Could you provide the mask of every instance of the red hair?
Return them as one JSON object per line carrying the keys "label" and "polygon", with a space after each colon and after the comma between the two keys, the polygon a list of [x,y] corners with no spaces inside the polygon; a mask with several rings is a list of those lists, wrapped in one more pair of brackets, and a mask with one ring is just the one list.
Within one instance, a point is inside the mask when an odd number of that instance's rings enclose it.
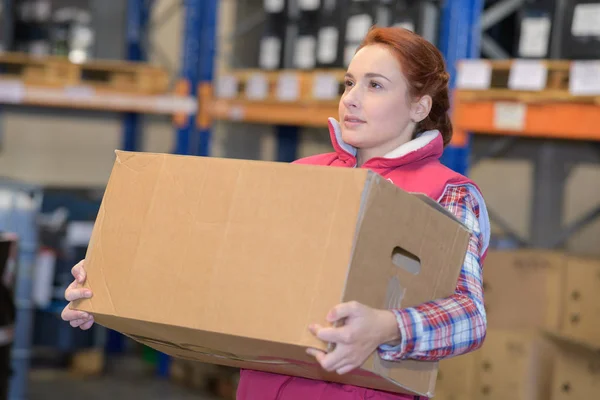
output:
{"label": "red hair", "polygon": [[398,59],[409,86],[409,94],[413,99],[428,95],[432,97],[432,106],[429,115],[417,125],[415,135],[428,130],[440,130],[445,146],[450,142],[453,131],[452,124],[448,113],[450,106],[448,83],[449,78],[444,59],[440,51],[432,44],[422,37],[406,29],[390,27],[374,27],[368,33],[360,45],[358,49],[370,45],[381,44],[391,50]]}

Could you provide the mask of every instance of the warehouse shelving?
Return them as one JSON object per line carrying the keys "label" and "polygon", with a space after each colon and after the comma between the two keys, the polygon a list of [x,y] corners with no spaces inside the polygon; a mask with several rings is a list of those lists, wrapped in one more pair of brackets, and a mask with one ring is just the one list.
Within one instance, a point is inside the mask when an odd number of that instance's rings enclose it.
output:
{"label": "warehouse shelving", "polygon": [[[173,117],[176,127],[176,140],[174,151],[179,154],[207,154],[210,132],[201,130],[196,123],[198,86],[203,82],[209,82],[212,78],[214,45],[216,36],[215,23],[217,16],[218,0],[185,0],[183,4],[185,12],[184,42],[182,46],[182,62],[181,79],[172,93],[146,94],[100,90],[80,85],[50,86],[36,85],[14,78],[0,80],[0,107],[19,107],[24,106],[103,111],[122,113],[123,121],[123,132],[121,149],[131,151],[140,150],[141,114],[161,114]],[[147,32],[153,0],[128,0],[127,7],[126,53],[129,61],[142,62],[146,60],[146,50],[143,39]],[[18,348],[13,349],[14,369],[10,385],[9,399],[22,399],[27,397],[27,380],[32,333],[32,327],[27,316],[21,316],[17,322],[16,331],[19,338]],[[18,301],[24,304],[31,304],[30,285],[20,285],[16,294]],[[109,334],[107,347],[119,348],[123,337]],[[6,32],[10,33],[10,13],[4,13],[6,18],[1,25]],[[2,0],[5,11],[12,9],[13,0]],[[166,373],[167,362],[161,362],[161,374]],[[24,310],[33,315],[34,308],[28,305]],[[27,255],[35,253],[35,249],[26,248]],[[2,121],[0,112],[0,135]],[[6,39],[10,40],[10,35],[5,35]]]}

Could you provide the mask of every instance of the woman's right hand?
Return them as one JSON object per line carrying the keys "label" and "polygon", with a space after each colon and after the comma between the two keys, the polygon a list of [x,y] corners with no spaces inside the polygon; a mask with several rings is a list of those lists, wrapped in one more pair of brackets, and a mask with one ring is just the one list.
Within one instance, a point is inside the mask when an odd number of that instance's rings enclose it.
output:
{"label": "woman's right hand", "polygon": [[[72,302],[79,299],[91,298],[92,294],[91,290],[82,287],[86,279],[86,274],[84,268],[84,261],[82,260],[72,268],[71,273],[75,279],[68,287],[65,292],[65,299],[70,302]],[[68,321],[72,327],[76,328],[78,327],[83,330],[87,330],[91,328],[94,323],[93,316],[86,312],[69,309],[70,303],[62,311],[61,317],[64,321]]]}

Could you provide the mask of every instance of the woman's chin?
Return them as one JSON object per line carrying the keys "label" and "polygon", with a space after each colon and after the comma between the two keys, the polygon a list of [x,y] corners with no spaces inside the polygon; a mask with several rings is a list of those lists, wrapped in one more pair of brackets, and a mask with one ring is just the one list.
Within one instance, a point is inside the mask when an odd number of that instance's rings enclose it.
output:
{"label": "woman's chin", "polygon": [[351,146],[356,148],[360,148],[363,144],[363,142],[361,139],[360,135],[355,132],[343,132],[342,130],[342,140],[347,144]]}

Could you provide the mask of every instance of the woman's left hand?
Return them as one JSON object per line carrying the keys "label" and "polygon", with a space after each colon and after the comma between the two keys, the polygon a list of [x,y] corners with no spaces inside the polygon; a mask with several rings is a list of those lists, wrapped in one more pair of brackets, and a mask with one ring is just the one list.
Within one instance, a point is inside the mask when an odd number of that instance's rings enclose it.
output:
{"label": "woman's left hand", "polygon": [[391,311],[375,309],[356,302],[338,304],[327,314],[327,321],[331,323],[340,322],[342,326],[329,328],[314,324],[309,327],[310,331],[318,338],[327,342],[335,343],[335,348],[332,352],[328,353],[312,348],[307,349],[307,353],[315,357],[322,367],[329,372],[335,371],[341,375],[349,372],[361,366],[365,361],[381,344],[399,340],[399,330],[395,316]]}

